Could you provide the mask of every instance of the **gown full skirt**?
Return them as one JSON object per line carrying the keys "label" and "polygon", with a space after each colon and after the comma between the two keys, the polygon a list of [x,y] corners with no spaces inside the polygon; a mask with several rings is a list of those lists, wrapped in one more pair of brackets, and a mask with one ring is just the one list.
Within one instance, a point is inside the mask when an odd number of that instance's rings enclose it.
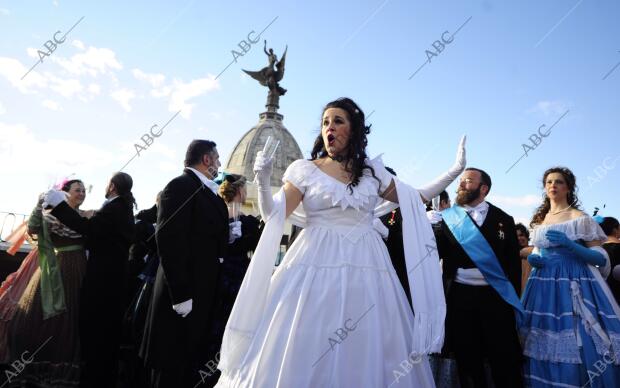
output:
{"label": "gown full skirt", "polygon": [[[265,314],[245,359],[246,367],[233,376],[221,375],[218,386],[259,387],[434,387],[433,377],[426,357],[412,360],[409,354],[413,336],[413,314],[380,236],[369,223],[356,239],[346,226],[340,230],[328,225],[316,225],[304,229],[288,251],[282,263],[273,276]],[[360,224],[350,228],[364,229]]]}

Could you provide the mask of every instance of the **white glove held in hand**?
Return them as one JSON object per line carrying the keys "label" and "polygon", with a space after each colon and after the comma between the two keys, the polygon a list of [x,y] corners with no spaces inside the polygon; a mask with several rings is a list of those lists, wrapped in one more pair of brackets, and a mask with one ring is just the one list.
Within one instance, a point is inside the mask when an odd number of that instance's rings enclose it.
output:
{"label": "white glove held in hand", "polygon": [[256,175],[256,179],[258,186],[258,196],[259,208],[262,218],[266,222],[274,207],[274,203],[271,191],[270,182],[273,167],[272,164],[273,160],[265,158],[262,151],[258,151],[256,157],[253,169]]}
{"label": "white glove held in hand", "polygon": [[185,317],[192,311],[192,308],[193,300],[191,299],[188,300],[183,302],[175,305],[173,305],[173,310],[184,318]]}
{"label": "white glove held in hand", "polygon": [[234,240],[241,237],[242,236],[241,225],[241,221],[236,221],[229,223],[229,244],[233,242],[234,242]]}
{"label": "white glove held in hand", "polygon": [[66,200],[68,193],[62,191],[51,189],[45,193],[42,206],[44,208],[49,207],[47,206],[55,207],[62,202]]}
{"label": "white glove held in hand", "polygon": [[465,152],[466,135],[463,135],[459,144],[457,151],[456,160],[453,166],[445,173],[436,178],[435,180],[418,189],[418,191],[426,201],[430,200],[438,195],[450,185],[464,170],[466,166],[466,150]]}
{"label": "white glove held in hand", "polygon": [[373,221],[373,228],[381,235],[383,239],[387,239],[389,235],[389,229],[383,224],[379,218],[374,218]]}

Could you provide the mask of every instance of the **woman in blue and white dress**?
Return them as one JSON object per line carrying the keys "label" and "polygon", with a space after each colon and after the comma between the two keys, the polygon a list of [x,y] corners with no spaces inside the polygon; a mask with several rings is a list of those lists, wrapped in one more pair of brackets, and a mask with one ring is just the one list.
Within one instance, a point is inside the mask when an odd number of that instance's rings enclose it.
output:
{"label": "woman in blue and white dress", "polygon": [[601,244],[607,238],[600,227],[590,216],[577,209],[576,178],[568,168],[556,167],[545,171],[543,178],[545,193],[543,204],[539,207],[532,220],[532,244],[536,247],[527,259],[533,267],[522,300],[526,316],[520,332],[525,356],[525,378],[527,386],[538,387],[620,387],[620,310],[601,274],[606,276],[609,271],[609,259]]}

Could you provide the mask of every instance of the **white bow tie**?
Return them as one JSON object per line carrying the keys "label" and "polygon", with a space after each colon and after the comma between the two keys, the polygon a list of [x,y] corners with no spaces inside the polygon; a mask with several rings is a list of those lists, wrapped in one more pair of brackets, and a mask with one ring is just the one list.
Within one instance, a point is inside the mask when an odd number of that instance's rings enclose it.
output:
{"label": "white bow tie", "polygon": [[470,214],[472,213],[472,212],[481,214],[486,213],[486,211],[489,209],[484,206],[484,202],[474,207],[469,207],[465,208],[466,212]]}

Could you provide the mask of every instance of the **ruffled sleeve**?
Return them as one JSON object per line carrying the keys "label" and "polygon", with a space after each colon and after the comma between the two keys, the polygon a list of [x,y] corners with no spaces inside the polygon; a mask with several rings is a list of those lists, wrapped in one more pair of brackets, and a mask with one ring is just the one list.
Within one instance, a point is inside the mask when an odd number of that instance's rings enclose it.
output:
{"label": "ruffled sleeve", "polygon": [[[380,193],[384,193],[384,192],[393,180],[394,176],[390,172],[386,170],[382,160],[382,153],[376,157],[368,162],[370,166],[374,169],[375,176],[380,180],[380,190],[379,188]],[[367,174],[371,176],[372,174],[368,170]]]}
{"label": "ruffled sleeve", "polygon": [[312,172],[313,163],[307,160],[303,159],[298,159],[289,165],[284,174],[282,178],[282,182],[284,183],[288,182],[292,184],[303,194],[305,194],[306,188],[308,186],[306,177]]}
{"label": "ruffled sleeve", "polygon": [[533,230],[531,240],[533,244],[542,248],[547,248],[553,246],[547,239],[545,235],[548,230],[557,230],[565,233],[567,237],[574,241],[578,240],[582,240],[587,242],[592,241],[604,241],[608,238],[598,223],[590,216],[584,214],[584,215],[566,222],[547,225],[538,225]]}
{"label": "ruffled sleeve", "polygon": [[585,241],[593,241],[598,240],[603,242],[607,240],[607,236],[604,232],[599,224],[598,224],[591,216],[587,215],[578,219],[583,219],[583,221],[577,223],[577,235]]}

